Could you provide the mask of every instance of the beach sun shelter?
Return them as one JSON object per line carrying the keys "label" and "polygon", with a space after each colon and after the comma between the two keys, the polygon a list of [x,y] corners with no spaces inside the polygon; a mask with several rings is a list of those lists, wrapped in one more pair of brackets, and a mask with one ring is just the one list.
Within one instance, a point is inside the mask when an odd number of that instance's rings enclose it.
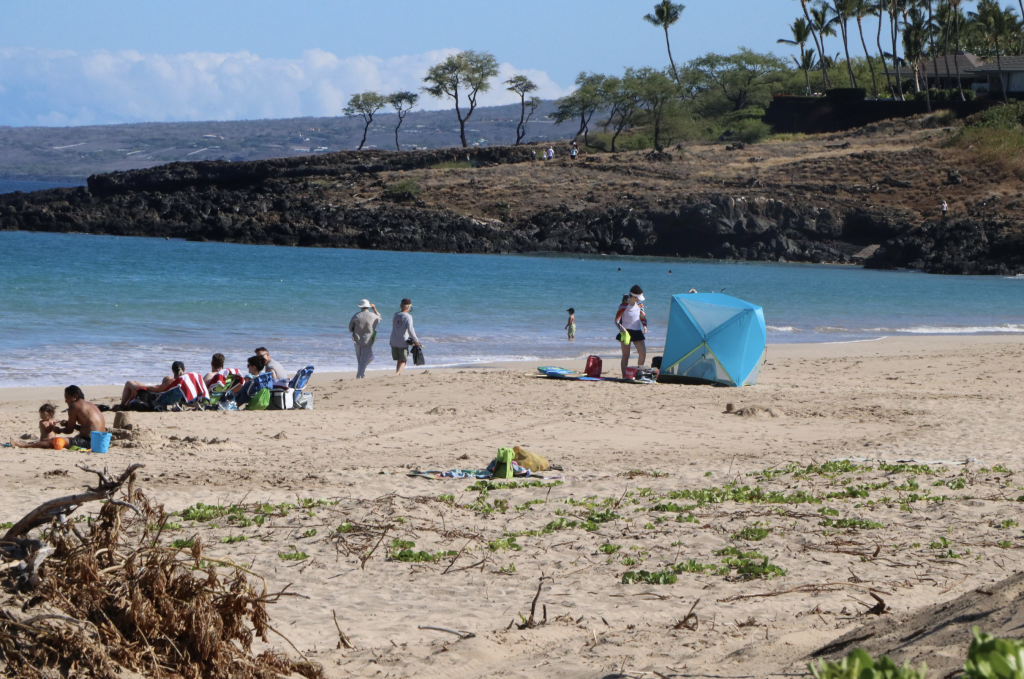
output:
{"label": "beach sun shelter", "polygon": [[764,358],[766,346],[766,328],[762,308],[731,296],[714,293],[675,294],[672,299],[660,381],[674,381],[696,383],[713,383],[731,386],[754,385]]}

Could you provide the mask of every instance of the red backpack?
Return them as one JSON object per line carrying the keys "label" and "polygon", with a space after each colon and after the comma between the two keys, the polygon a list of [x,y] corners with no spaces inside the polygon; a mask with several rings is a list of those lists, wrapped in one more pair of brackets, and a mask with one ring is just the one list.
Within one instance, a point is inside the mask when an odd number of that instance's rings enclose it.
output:
{"label": "red backpack", "polygon": [[601,376],[602,368],[602,359],[597,355],[590,355],[587,360],[585,370],[585,374],[590,377],[598,378]]}

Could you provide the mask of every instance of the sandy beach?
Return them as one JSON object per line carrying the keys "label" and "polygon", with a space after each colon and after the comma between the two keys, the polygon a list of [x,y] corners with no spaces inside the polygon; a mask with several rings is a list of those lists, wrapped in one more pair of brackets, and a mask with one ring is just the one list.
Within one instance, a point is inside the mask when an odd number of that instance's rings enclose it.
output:
{"label": "sandy beach", "polygon": [[[1003,579],[1020,569],[1024,465],[1023,338],[1008,336],[920,336],[854,343],[771,345],[757,386],[748,388],[567,382],[543,379],[529,363],[409,371],[399,379],[377,370],[358,382],[349,374],[316,374],[311,382],[314,411],[130,414],[131,427],[106,455],[0,448],[0,522],[14,521],[45,500],[73,492],[92,479],[74,464],[107,465],[114,472],[141,461],[138,487],[169,510],[168,540],[201,537],[210,554],[232,559],[297,594],[270,607],[273,624],[309,659],[323,664],[327,676],[436,677],[764,676],[804,671],[807,655],[869,620],[879,597],[894,620]],[[483,469],[500,447],[517,445],[564,467],[511,489],[491,489],[470,479],[435,480],[408,476],[409,470]],[[39,404],[62,403],[61,388],[0,389],[0,440],[35,433]],[[962,664],[969,637],[959,645],[913,648],[905,657],[943,673]],[[113,405],[121,387],[82,385],[88,400]],[[625,572],[674,574],[675,583],[622,583]],[[540,585],[535,618],[546,614],[547,624],[520,630]],[[402,549],[442,556],[419,562],[393,559]],[[354,647],[340,650],[332,611]],[[200,502],[223,510],[180,514]],[[727,413],[727,404],[772,412]],[[286,642],[275,636],[272,646],[296,655]],[[472,633],[470,639],[420,626]]]}

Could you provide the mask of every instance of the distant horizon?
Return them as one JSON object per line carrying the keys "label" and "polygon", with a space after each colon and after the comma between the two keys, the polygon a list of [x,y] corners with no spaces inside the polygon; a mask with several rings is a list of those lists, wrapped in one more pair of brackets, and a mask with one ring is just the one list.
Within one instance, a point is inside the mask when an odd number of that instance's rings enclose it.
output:
{"label": "distant horizon", "polygon": [[[336,115],[311,115],[280,117],[250,118],[232,119],[228,120],[220,119],[166,121],[152,120],[145,121],[102,123],[75,125],[10,125],[0,124],[0,129],[30,129],[34,128],[52,130],[97,127],[139,126],[150,125],[189,125],[251,123],[275,121],[328,119],[352,117],[340,113]],[[519,108],[518,102],[492,105],[478,105],[474,112],[474,116],[483,110],[511,107]],[[411,114],[427,112],[434,113],[454,112],[456,107],[452,106],[448,108],[416,109],[410,112]],[[374,115],[375,120],[384,116],[396,116],[395,111],[382,111]],[[542,99],[542,104],[554,104],[558,99]],[[538,121],[535,117],[531,124]],[[361,119],[357,118],[362,126]],[[469,122],[474,122],[472,117]]]}

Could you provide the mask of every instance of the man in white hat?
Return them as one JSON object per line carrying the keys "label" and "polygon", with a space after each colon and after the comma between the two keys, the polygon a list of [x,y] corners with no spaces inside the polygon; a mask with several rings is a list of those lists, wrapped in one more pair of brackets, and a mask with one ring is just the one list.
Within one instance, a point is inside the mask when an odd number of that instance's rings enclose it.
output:
{"label": "man in white hat", "polygon": [[376,334],[376,329],[381,320],[381,316],[377,311],[375,305],[363,298],[359,303],[360,311],[351,318],[349,327],[355,347],[358,367],[356,377],[358,379],[364,378],[367,366],[375,359],[372,350]]}

